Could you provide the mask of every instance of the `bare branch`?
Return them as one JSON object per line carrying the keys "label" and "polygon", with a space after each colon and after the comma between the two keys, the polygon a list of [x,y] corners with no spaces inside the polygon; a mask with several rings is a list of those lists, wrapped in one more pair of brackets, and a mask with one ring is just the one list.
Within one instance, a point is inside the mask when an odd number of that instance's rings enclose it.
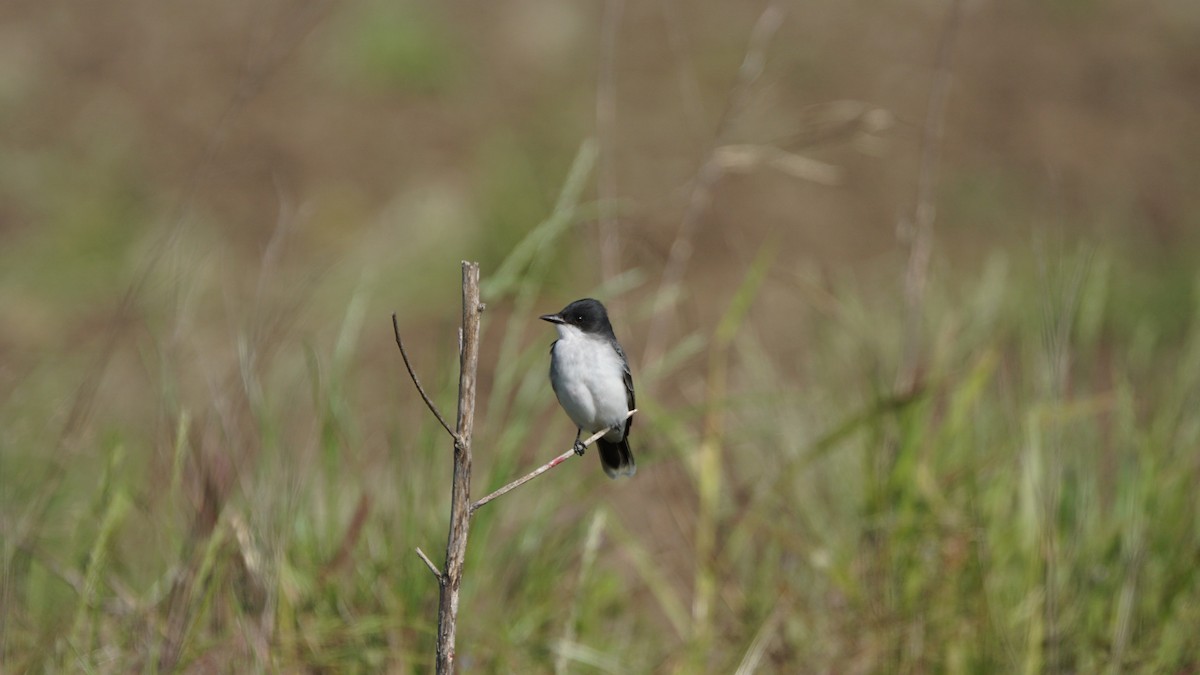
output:
{"label": "bare branch", "polygon": [[444,578],[441,572],[426,554],[422,551],[420,547],[416,547],[416,552],[421,559],[428,567],[435,577],[440,585],[444,585]]}
{"label": "bare branch", "polygon": [[479,278],[480,270],[478,263],[463,261],[462,266],[462,327],[460,331],[460,370],[457,431],[454,435],[454,465],[451,498],[451,512],[445,559],[445,572],[442,576],[439,601],[436,671],[439,675],[448,675],[454,671],[457,614],[459,607],[459,592],[462,582],[470,520],[470,482],[472,458],[471,448],[475,418],[482,304],[480,300]]}
{"label": "bare branch", "polygon": [[415,386],[428,408],[435,416],[446,431],[454,440],[458,441],[458,434],[452,429],[422,386],[409,360],[399,332],[397,317],[393,312],[392,317],[395,339],[401,353],[404,363],[411,378]]}
{"label": "bare branch", "polygon": [[[472,514],[483,505],[515,489],[557,466],[576,454],[573,447],[524,476],[500,488],[475,502],[471,507]],[[582,442],[585,448],[591,445],[608,432],[624,424],[624,420],[617,425],[601,430]],[[635,408],[627,413],[626,420],[637,412]]]}

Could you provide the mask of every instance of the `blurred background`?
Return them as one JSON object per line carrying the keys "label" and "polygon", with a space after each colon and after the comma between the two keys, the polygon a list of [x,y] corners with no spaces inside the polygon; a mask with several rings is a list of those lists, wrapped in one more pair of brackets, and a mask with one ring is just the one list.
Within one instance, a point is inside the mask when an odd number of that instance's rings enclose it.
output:
{"label": "blurred background", "polygon": [[412,549],[441,562],[449,502],[450,446],[408,382],[388,324],[393,311],[422,380],[448,415],[455,409],[461,259],[481,262],[486,310],[474,481],[479,496],[567,448],[574,435],[545,378],[553,332],[535,318],[584,295],[604,299],[633,364],[640,411],[633,428],[637,478],[611,483],[587,455],[482,509],[473,521],[459,627],[459,665],[464,672],[1200,672],[1200,519],[1193,487],[1200,478],[1200,276],[1200,5],[1188,0],[780,2],[326,1],[66,3],[7,0],[0,20],[0,663],[26,671],[426,672],[432,660],[438,587]]}

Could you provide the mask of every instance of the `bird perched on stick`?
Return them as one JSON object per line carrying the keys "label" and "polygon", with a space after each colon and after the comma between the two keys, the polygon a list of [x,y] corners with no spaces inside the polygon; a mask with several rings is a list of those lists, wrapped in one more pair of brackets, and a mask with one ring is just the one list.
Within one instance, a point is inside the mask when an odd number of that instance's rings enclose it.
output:
{"label": "bird perched on stick", "polygon": [[602,468],[610,478],[635,475],[636,465],[628,441],[632,420],[628,413],[635,408],[633,381],[627,359],[614,333],[605,308],[597,299],[586,298],[571,303],[558,313],[543,315],[539,318],[555,325],[560,338],[551,345],[550,380],[558,401],[578,429],[574,451],[581,456],[585,449],[579,438],[584,431],[593,434],[606,429],[612,429],[597,441]]}

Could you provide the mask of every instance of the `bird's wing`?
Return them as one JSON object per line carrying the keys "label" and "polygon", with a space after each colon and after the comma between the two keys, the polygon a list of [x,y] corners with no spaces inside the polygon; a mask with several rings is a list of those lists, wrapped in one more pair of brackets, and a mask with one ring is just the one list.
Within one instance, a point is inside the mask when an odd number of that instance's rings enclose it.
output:
{"label": "bird's wing", "polygon": [[556,383],[556,378],[554,377],[555,365],[555,361],[553,357],[555,347],[556,347],[558,340],[555,340],[550,346],[551,361],[550,370],[550,377],[549,377],[553,390],[557,398],[558,394]]}
{"label": "bird's wing", "polygon": [[[628,361],[619,343],[614,340],[613,344],[622,362],[623,370],[623,379],[627,395],[627,406],[629,410],[635,409],[635,396],[632,376]],[[633,418],[629,417],[626,422],[624,434],[627,437],[631,429]]]}

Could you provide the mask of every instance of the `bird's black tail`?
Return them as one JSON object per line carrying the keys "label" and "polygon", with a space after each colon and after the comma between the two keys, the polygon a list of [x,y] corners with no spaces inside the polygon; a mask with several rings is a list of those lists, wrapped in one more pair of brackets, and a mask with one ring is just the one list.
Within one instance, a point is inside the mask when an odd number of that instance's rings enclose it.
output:
{"label": "bird's black tail", "polygon": [[610,478],[615,479],[621,476],[633,476],[636,472],[636,464],[627,437],[618,442],[611,442],[601,438],[596,441],[603,470]]}

